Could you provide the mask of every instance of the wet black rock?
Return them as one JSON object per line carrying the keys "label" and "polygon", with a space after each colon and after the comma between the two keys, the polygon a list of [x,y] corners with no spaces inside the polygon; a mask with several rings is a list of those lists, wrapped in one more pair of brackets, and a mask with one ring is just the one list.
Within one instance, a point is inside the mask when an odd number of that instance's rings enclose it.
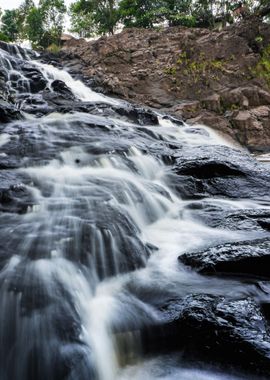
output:
{"label": "wet black rock", "polygon": [[18,45],[10,44],[3,41],[0,41],[0,49],[4,50],[5,51],[11,55],[15,56],[19,56],[19,58],[24,59],[28,56],[27,55],[32,57],[35,55],[31,50],[27,50],[23,48]]}
{"label": "wet black rock", "polygon": [[221,196],[233,198],[239,198],[268,199],[270,188],[270,172],[266,167],[259,164],[246,153],[242,151],[223,146],[200,146],[198,147],[193,147],[192,150],[184,149],[177,151],[174,156],[174,171],[176,177],[171,176],[170,179],[173,187],[185,198],[198,198],[208,196]]}
{"label": "wet black rock", "polygon": [[19,110],[13,105],[5,101],[0,99],[0,122],[3,123],[7,123],[14,120],[22,119],[22,116],[20,110]]}
{"label": "wet black rock", "polygon": [[202,222],[210,227],[234,231],[236,230],[249,231],[253,233],[257,231],[262,232],[269,231],[270,221],[270,210],[261,208],[262,209],[242,209],[232,210],[230,204],[226,210],[226,205],[212,202],[208,200],[199,200],[190,203],[186,206],[184,212],[189,214],[193,218]]}
{"label": "wet black rock", "polygon": [[61,227],[65,226],[69,238],[63,239],[63,243],[59,247],[69,259],[75,262],[79,262],[92,269],[93,272],[97,272],[98,277],[101,279],[114,275],[131,271],[145,266],[147,258],[150,256],[151,249],[141,241],[138,228],[134,223],[129,216],[125,214],[115,207],[106,205],[100,214],[100,208],[104,202],[101,198],[98,202],[91,202],[90,210],[84,202],[77,210],[73,210],[73,215],[77,213],[81,219],[76,223],[75,219],[70,217],[62,218],[56,218],[54,222],[59,231]]}
{"label": "wet black rock", "polygon": [[[81,102],[77,100],[70,102],[66,98],[65,103],[60,103],[58,98],[58,104],[57,111],[61,113],[80,112],[107,117],[116,118],[120,118],[124,121],[141,125],[158,125],[158,118],[155,112],[149,109],[133,106],[124,102],[120,105],[114,105],[105,103],[97,102]],[[46,99],[50,101],[53,99],[46,94]]]}
{"label": "wet black rock", "polygon": [[52,87],[53,91],[60,95],[65,97],[65,99],[69,99],[73,100],[75,98],[72,92],[63,81],[59,80],[54,80],[51,84],[51,89]]}
{"label": "wet black rock", "polygon": [[46,64],[53,65],[54,67],[63,68],[62,59],[62,54],[60,53],[51,53],[47,51],[40,51],[39,53],[38,60]]}
{"label": "wet black rock", "polygon": [[25,177],[12,173],[8,171],[2,170],[0,173],[0,211],[4,212],[13,213],[23,213],[27,212],[28,207],[31,207],[34,203],[33,197],[31,193],[27,187],[22,181],[28,182]]}
{"label": "wet black rock", "polygon": [[270,342],[268,326],[262,314],[259,306],[251,299],[230,300],[223,297],[208,295],[191,295],[180,299],[171,299],[160,307],[160,323],[156,325],[143,330],[143,339],[146,352],[160,352],[181,351],[185,360],[202,360],[211,363],[223,363],[227,368],[231,366],[239,368],[246,371],[264,375],[270,372]]}
{"label": "wet black rock", "polygon": [[122,116],[126,116],[128,120],[129,121],[137,123],[140,125],[158,125],[158,119],[157,114],[152,111],[152,110],[141,107],[135,106],[131,106],[130,104],[126,104],[126,107],[113,107],[116,112],[116,113]]}
{"label": "wet black rock", "polygon": [[174,116],[168,115],[164,115],[163,114],[162,119],[171,121],[172,122],[177,125],[181,126],[185,125],[184,124],[183,120]]}
{"label": "wet black rock", "polygon": [[268,231],[270,231],[270,217],[268,216],[267,218],[263,219],[259,219],[258,222],[260,226],[264,229]]}
{"label": "wet black rock", "polygon": [[31,93],[37,93],[45,89],[47,85],[47,81],[42,77],[41,73],[37,71],[38,72],[35,72],[29,73],[30,79],[30,89]]}
{"label": "wet black rock", "polygon": [[187,253],[180,256],[179,260],[183,263],[195,269],[200,273],[214,275],[220,273],[227,274],[246,275],[270,278],[270,239],[267,238],[229,243],[216,246],[203,251]]}

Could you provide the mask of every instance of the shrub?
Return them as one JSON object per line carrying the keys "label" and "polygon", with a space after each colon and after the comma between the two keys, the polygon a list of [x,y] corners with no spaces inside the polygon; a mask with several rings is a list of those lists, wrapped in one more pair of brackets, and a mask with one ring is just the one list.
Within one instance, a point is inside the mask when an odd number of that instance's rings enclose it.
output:
{"label": "shrub", "polygon": [[9,39],[7,35],[0,31],[0,41],[9,42]]}
{"label": "shrub", "polygon": [[52,43],[54,44],[52,44],[49,46],[48,46],[46,50],[51,53],[54,54],[58,54],[60,51],[60,46],[56,44]]}

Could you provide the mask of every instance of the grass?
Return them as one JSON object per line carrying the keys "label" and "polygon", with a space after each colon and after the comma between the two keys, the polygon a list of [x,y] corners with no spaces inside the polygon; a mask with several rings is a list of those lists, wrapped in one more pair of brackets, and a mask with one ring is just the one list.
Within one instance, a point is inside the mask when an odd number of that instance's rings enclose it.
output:
{"label": "grass", "polygon": [[55,44],[51,44],[46,50],[51,53],[53,54],[57,54],[59,53],[61,49],[59,45]]}
{"label": "grass", "polygon": [[270,86],[270,45],[269,45],[265,48],[264,48],[261,54],[261,57],[255,68],[252,69],[252,74],[258,78],[264,79],[267,84],[269,88]]}

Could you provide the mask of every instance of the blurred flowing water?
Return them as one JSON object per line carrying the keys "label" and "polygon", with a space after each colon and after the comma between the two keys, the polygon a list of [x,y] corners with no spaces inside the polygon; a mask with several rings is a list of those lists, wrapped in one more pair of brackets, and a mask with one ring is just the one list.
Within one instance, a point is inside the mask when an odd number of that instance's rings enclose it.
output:
{"label": "blurred flowing water", "polygon": [[[0,141],[1,157],[8,158],[9,154],[22,147],[19,168],[14,163],[13,173],[23,180],[31,199],[24,212],[0,212],[0,241],[2,253],[0,279],[0,356],[1,380],[67,380],[182,379],[233,379],[223,374],[183,368],[180,363],[164,366],[164,357],[159,357],[152,361],[142,361],[140,330],[159,318],[149,299],[169,294],[186,295],[196,291],[224,295],[247,294],[256,292],[252,286],[243,286],[239,281],[203,277],[179,264],[177,258],[181,253],[226,241],[245,239],[244,233],[210,228],[195,218],[188,206],[196,201],[181,199],[172,188],[170,181],[170,169],[156,153],[162,151],[165,142],[191,149],[195,146],[231,145],[207,127],[179,125],[159,114],[159,126],[141,126],[124,119],[77,111],[62,113],[55,112],[38,117],[22,109],[31,91],[31,81],[20,69],[20,65],[26,61],[39,70],[47,84],[48,91],[53,91],[50,84],[57,79],[63,81],[77,100],[95,103],[97,109],[103,104],[119,106],[122,102],[94,92],[64,71],[31,59],[28,53],[21,49],[17,51],[0,51],[0,59],[10,92],[24,112],[24,119],[12,122],[1,128]],[[229,210],[254,209],[261,207],[257,201],[208,198],[209,204]],[[21,145],[21,130],[24,140]]]}

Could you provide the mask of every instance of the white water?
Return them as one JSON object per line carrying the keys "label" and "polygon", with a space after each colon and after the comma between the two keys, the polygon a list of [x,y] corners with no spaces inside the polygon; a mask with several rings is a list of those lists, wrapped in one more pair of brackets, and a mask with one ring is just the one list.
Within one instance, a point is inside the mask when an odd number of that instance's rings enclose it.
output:
{"label": "white water", "polygon": [[118,379],[119,380],[127,380],[131,379],[136,380],[140,380],[144,379],[151,380],[197,380],[248,380],[241,377],[235,376],[227,375],[221,372],[209,369],[208,370],[188,368],[179,368],[179,361],[169,357],[165,356],[150,360],[146,360],[138,365],[129,366],[125,369],[123,371]]}
{"label": "white water", "polygon": [[[74,297],[83,325],[83,334],[82,339],[94,353],[94,360],[101,380],[114,380],[120,377],[117,351],[111,332],[110,325],[122,315],[123,323],[127,325],[145,323],[136,316],[138,310],[149,319],[156,319],[154,309],[136,299],[131,303],[120,298],[125,297],[125,288],[130,281],[137,283],[146,288],[177,290],[178,294],[186,295],[191,291],[235,296],[245,294],[246,290],[241,283],[227,280],[208,279],[180,267],[176,258],[183,252],[203,247],[223,241],[244,238],[241,234],[210,228],[197,222],[185,210],[190,201],[183,201],[172,192],[164,179],[167,169],[162,163],[149,156],[144,155],[136,148],[131,145],[127,159],[132,161],[136,170],[130,170],[123,159],[114,154],[100,158],[92,164],[86,164],[79,167],[73,162],[79,157],[82,162],[89,162],[90,158],[83,149],[76,148],[61,153],[61,162],[55,160],[45,166],[28,168],[24,171],[32,177],[35,182],[50,184],[54,189],[50,198],[44,197],[34,188],[32,190],[35,194],[38,207],[37,212],[31,212],[24,218],[38,229],[47,230],[47,235],[51,235],[59,215],[52,213],[52,204],[63,204],[60,210],[63,219],[72,213],[71,205],[82,192],[87,201],[95,187],[90,184],[93,178],[120,184],[124,201],[119,199],[119,195],[112,190],[113,198],[109,202],[128,213],[142,232],[141,239],[158,247],[158,251],[153,253],[145,268],[129,274],[119,275],[112,279],[100,281],[95,271],[96,263],[91,267],[91,285],[82,273],[77,273],[77,268],[65,259],[63,251],[53,246],[49,267],[47,261],[40,263],[41,276],[45,276],[45,282],[50,283],[50,277],[46,278],[48,269],[58,278]],[[233,210],[260,207],[257,203],[250,201],[232,201],[220,199],[205,199],[210,203],[224,205],[225,208]],[[176,370],[174,375],[165,375],[164,379],[176,379],[178,375],[187,380],[195,375],[192,370]],[[135,379],[150,378],[148,372],[144,373],[139,367],[138,372],[124,372],[123,378]],[[104,264],[104,271],[106,274],[106,252],[103,240],[99,237],[99,250],[95,253]],[[45,116],[47,132],[53,140],[55,131],[54,122],[58,116],[51,115],[49,119]],[[217,375],[201,372],[197,372],[198,379],[224,379]],[[177,140],[179,133],[179,127],[171,125],[170,136]],[[154,191],[149,192],[149,184],[154,184],[163,190],[166,196]],[[143,202],[139,204],[133,194],[135,189],[143,198]],[[187,134],[186,139],[190,139],[190,145],[199,143]],[[215,133],[212,138],[208,137],[207,143],[214,144]],[[64,128],[67,128],[69,117],[67,117]],[[81,115],[71,115],[71,120]],[[117,258],[114,259],[117,273]],[[112,245],[116,244],[112,235]],[[204,136],[201,142],[206,143]],[[87,115],[80,116],[87,119]]]}
{"label": "white water", "polygon": [[[86,142],[61,150],[58,157],[45,164],[30,166],[19,171],[33,179],[28,186],[34,196],[36,204],[30,207],[27,214],[20,216],[19,224],[6,229],[10,237],[27,230],[17,249],[23,256],[13,255],[1,273],[6,280],[2,287],[3,294],[9,286],[10,277],[28,255],[34,242],[42,235],[46,240],[46,256],[36,258],[28,265],[25,275],[36,274],[40,283],[44,283],[50,295],[56,293],[56,282],[62,286],[73,301],[82,325],[81,340],[92,354],[99,380],[140,380],[144,379],[183,380],[195,379],[228,380],[233,378],[211,371],[181,368],[181,363],[164,368],[163,358],[148,362],[138,362],[133,366],[123,366],[131,359],[139,360],[140,346],[140,328],[145,324],[158,318],[153,307],[127,291],[129,284],[136,284],[143,289],[150,289],[157,292],[166,289],[177,292],[178,296],[199,292],[233,296],[249,294],[255,290],[236,281],[202,277],[178,264],[177,258],[181,253],[226,241],[245,239],[244,233],[209,228],[198,221],[187,211],[187,206],[195,201],[184,201],[171,190],[167,178],[168,168],[159,160],[142,152],[133,141],[129,141],[129,149],[122,157],[113,150],[96,156],[88,152],[88,145],[98,148],[103,143],[89,134],[87,125],[82,132]],[[94,207],[97,198],[99,203],[98,214],[103,214],[107,207],[111,207],[129,217],[137,225],[139,239],[156,247],[149,259],[144,258],[145,267],[129,273],[122,273],[118,255],[121,250],[119,239],[109,228],[105,232],[97,227],[98,219]],[[108,132],[112,130],[112,122],[103,117],[78,113],[67,115],[55,113],[38,119],[30,116],[21,125],[35,131],[53,144],[62,142],[73,133],[76,121],[83,123],[99,122]],[[183,143],[190,147],[204,145],[232,145],[210,129],[203,126],[195,126],[198,133],[194,133],[194,127],[180,127],[171,122],[160,118],[160,125],[156,127],[145,127],[169,141]],[[116,104],[120,102],[95,93],[65,72],[48,65],[36,64],[50,84],[55,78],[64,81],[78,99],[89,102],[103,102]],[[27,359],[28,350],[24,350],[28,333],[28,348],[39,338],[46,342],[46,332],[36,329],[36,337],[31,332],[32,319],[21,321],[18,315],[16,338],[18,361],[23,367]],[[91,252],[84,266],[77,265],[78,257],[69,258],[69,241],[73,248],[71,255],[80,255],[82,249],[80,242],[82,225],[86,222],[84,212],[95,227],[93,231]],[[258,203],[247,200],[234,201],[212,198],[203,201],[231,210],[261,208]],[[113,119],[113,127],[119,131],[120,140],[123,127],[131,131],[134,125]],[[113,334],[113,326],[120,326],[123,331],[132,331],[119,338]],[[5,133],[0,136],[0,146],[5,155],[5,146],[9,141],[9,136]],[[9,297],[4,297],[1,302],[2,310],[8,310]],[[128,342],[128,348],[124,354],[119,344],[119,339]],[[104,189],[111,197],[98,198]],[[108,278],[111,264],[114,269],[113,277]],[[0,322],[8,317],[3,311]],[[113,225],[113,215],[108,224]],[[80,380],[74,375],[70,380]],[[21,377],[16,371],[16,380]],[[108,254],[112,255],[108,263]],[[48,195],[44,189],[50,190]],[[33,318],[36,325],[38,320]]]}
{"label": "white water", "polygon": [[72,91],[75,96],[79,99],[83,101],[92,102],[100,102],[117,105],[121,103],[118,100],[110,98],[101,94],[99,94],[93,91],[88,87],[83,84],[80,80],[73,79],[71,75],[67,71],[56,69],[58,68],[51,66],[53,65],[42,64],[36,61],[35,64],[40,70],[48,81],[49,85],[55,80],[60,80],[64,82]]}

